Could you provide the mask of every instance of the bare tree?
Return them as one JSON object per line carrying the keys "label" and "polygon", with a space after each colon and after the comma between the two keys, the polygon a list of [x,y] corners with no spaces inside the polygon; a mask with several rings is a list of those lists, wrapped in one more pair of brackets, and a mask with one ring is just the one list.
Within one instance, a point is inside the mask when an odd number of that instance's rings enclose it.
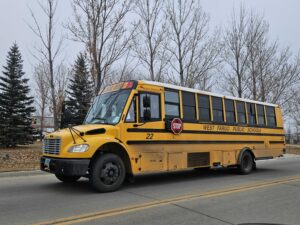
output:
{"label": "bare tree", "polygon": [[49,84],[47,78],[47,70],[45,70],[45,68],[43,64],[38,64],[34,69],[34,79],[36,86],[36,96],[35,100],[38,107],[38,112],[39,110],[41,120],[40,131],[40,138],[42,138],[42,133],[44,129],[44,124],[45,112],[48,104],[49,96],[49,91],[50,89]]}
{"label": "bare tree", "polygon": [[289,125],[288,128],[289,128],[288,131],[290,132],[287,132],[289,141],[296,141],[296,143],[300,143],[300,90],[298,87],[298,89],[293,91],[293,95],[294,97],[288,102],[288,106],[286,110],[286,114],[288,115],[288,118],[286,118],[286,122],[287,120]]}
{"label": "bare tree", "polygon": [[265,102],[265,101],[280,104],[286,114],[288,113],[290,118],[293,114],[291,108],[297,111],[294,105],[300,104],[295,101],[296,93],[300,86],[300,60],[299,56],[295,56],[288,47],[284,48],[280,48],[277,41],[272,41],[269,37],[269,25],[262,15],[253,12],[247,13],[245,9],[241,6],[239,16],[235,16],[235,12],[233,12],[232,20],[230,25],[227,29],[224,36],[224,46],[223,57],[225,64],[225,78],[224,83],[227,91],[234,95],[241,97],[246,97]]}
{"label": "bare tree", "polygon": [[268,35],[269,27],[268,23],[265,21],[261,15],[255,14],[252,10],[249,16],[249,20],[248,25],[246,31],[246,44],[248,55],[247,65],[249,70],[249,78],[252,82],[249,82],[249,87],[252,99],[258,100],[258,87],[259,75],[262,75],[259,77],[264,77],[266,69],[270,64],[270,60],[272,59],[277,47],[276,43],[271,46],[267,46],[269,41],[267,35]]}
{"label": "bare tree", "polygon": [[248,64],[250,65],[249,72],[249,79],[253,81],[249,83],[251,98],[265,102],[266,101],[279,104],[283,107],[287,107],[289,101],[291,101],[294,97],[293,91],[300,87],[300,61],[299,57],[294,57],[292,53],[288,47],[280,50],[277,42],[271,42],[267,37],[263,37],[258,43],[253,43],[252,47],[250,47],[251,51],[249,51],[249,60]]}
{"label": "bare tree", "polygon": [[[56,91],[55,93],[57,105],[56,108],[58,115],[60,115],[62,111],[62,109],[63,103],[66,97],[66,91],[68,82],[68,78],[70,77],[71,72],[67,66],[63,63],[59,63],[61,64],[57,65],[55,73],[57,75],[54,83],[55,83]],[[60,116],[59,118],[61,118]]]}
{"label": "bare tree", "polygon": [[[175,0],[177,1],[168,0],[166,8],[166,15],[169,27],[168,38],[169,44],[167,48],[172,57],[170,63],[172,69],[170,74],[173,74],[172,81],[174,83],[174,76],[179,75],[179,82],[175,82],[183,86],[192,87],[197,87],[197,85],[202,84],[210,78],[210,73],[219,63],[218,57],[220,50],[216,36],[213,39],[209,34],[209,15],[203,11],[198,1],[191,0],[193,1]],[[202,90],[207,88],[202,85]]]}
{"label": "bare tree", "polygon": [[272,75],[269,80],[267,80],[265,85],[267,88],[265,94],[265,100],[271,102],[281,104],[281,106],[287,106],[288,101],[289,101],[293,98],[295,98],[294,94],[294,90],[298,90],[300,85],[300,58],[298,54],[298,56],[294,56],[288,47],[279,51],[275,60],[271,71]]}
{"label": "bare tree", "polygon": [[293,95],[295,96],[293,99],[293,101],[291,101],[290,108],[293,113],[293,118],[294,118],[296,122],[300,129],[300,90],[298,89],[295,91],[293,91]]}
{"label": "bare tree", "polygon": [[114,66],[111,71],[110,76],[109,76],[105,79],[107,80],[106,82],[110,84],[125,81],[138,79],[140,78],[136,73],[137,62],[133,60],[132,59],[131,54],[131,50],[129,49],[126,53],[126,54],[118,64],[118,66]]}
{"label": "bare tree", "polygon": [[247,66],[249,54],[247,47],[247,29],[248,23],[246,10],[241,6],[239,12],[238,16],[235,11],[233,11],[231,20],[229,26],[225,30],[223,38],[224,46],[224,50],[222,53],[222,57],[225,63],[225,68],[227,68],[224,73],[225,78],[223,88],[230,93],[239,97],[244,97],[247,86],[248,80],[247,71],[248,67]]}
{"label": "bare tree", "polygon": [[[256,61],[255,66],[251,69],[250,70],[250,74],[252,81],[249,86],[252,91],[251,95],[250,95],[252,99],[257,100],[263,101],[267,101],[267,93],[270,91],[267,89],[271,88],[269,80],[270,81],[274,75],[273,72],[274,61],[276,61],[276,56],[278,49],[278,45],[276,41],[271,43],[268,43],[268,39],[266,39],[266,40],[257,45],[257,50],[256,60],[254,57],[254,61]],[[252,89],[251,87],[252,84]]]}
{"label": "bare tree", "polygon": [[106,78],[111,71],[112,65],[116,63],[125,53],[132,37],[133,32],[128,32],[124,23],[125,18],[130,10],[131,10],[132,0],[88,0],[84,1],[78,0],[72,0],[72,3],[74,20],[69,22],[65,25],[71,34],[71,39],[80,42],[84,44],[89,55],[91,64],[91,73],[96,85],[96,92],[99,91]]}
{"label": "bare tree", "polygon": [[[59,128],[59,117],[60,115],[58,98],[57,93],[58,93],[56,83],[60,76],[55,70],[56,66],[56,60],[61,49],[62,45],[63,39],[61,38],[57,40],[55,33],[56,28],[55,14],[57,7],[57,0],[48,0],[43,4],[39,2],[40,7],[47,18],[47,23],[44,27],[40,24],[33,11],[30,8],[30,12],[33,20],[33,24],[29,26],[35,35],[39,38],[41,45],[35,48],[37,54],[34,54],[35,58],[41,63],[46,63],[47,71],[47,77],[50,89],[51,110],[53,114],[54,122],[54,128],[57,129]],[[45,29],[45,33],[43,32]]]}
{"label": "bare tree", "polygon": [[135,7],[136,5],[135,11],[138,16],[139,20],[137,27],[137,34],[134,40],[135,52],[143,67],[149,75],[145,78],[154,81],[162,81],[166,72],[166,68],[169,61],[169,57],[164,47],[166,44],[166,24],[163,17],[163,1],[157,0],[135,0]]}

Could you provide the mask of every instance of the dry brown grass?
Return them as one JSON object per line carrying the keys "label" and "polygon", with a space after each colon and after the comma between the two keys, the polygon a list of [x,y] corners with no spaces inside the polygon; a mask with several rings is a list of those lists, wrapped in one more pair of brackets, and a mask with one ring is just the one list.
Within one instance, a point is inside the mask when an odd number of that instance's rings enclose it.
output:
{"label": "dry brown grass", "polygon": [[300,155],[300,145],[287,145],[286,148],[286,153],[293,154],[295,154]]}
{"label": "dry brown grass", "polygon": [[15,148],[0,148],[0,172],[9,171],[15,171],[34,170],[39,169],[39,165],[40,157],[42,153],[41,148],[42,150],[42,144],[41,142],[37,142],[31,145],[22,146],[18,146]]}

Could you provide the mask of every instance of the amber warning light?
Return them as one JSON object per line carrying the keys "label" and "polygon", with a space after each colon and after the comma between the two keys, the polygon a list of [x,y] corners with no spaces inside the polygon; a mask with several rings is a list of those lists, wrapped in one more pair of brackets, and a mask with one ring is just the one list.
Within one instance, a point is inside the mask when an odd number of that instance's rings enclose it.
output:
{"label": "amber warning light", "polygon": [[122,87],[122,89],[129,89],[133,87],[133,81],[128,81],[130,82],[125,82]]}
{"label": "amber warning light", "polygon": [[130,82],[124,82],[123,84],[123,82],[111,85],[106,87],[102,90],[99,91],[99,94],[115,91],[122,89],[128,89],[133,88],[134,82],[132,81],[128,81]]}

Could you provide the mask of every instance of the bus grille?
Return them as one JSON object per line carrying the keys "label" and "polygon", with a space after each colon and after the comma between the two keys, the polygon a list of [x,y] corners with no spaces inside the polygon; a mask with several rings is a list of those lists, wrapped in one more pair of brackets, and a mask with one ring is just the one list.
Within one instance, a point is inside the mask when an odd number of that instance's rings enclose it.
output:
{"label": "bus grille", "polygon": [[44,154],[50,154],[59,155],[60,151],[61,143],[61,139],[44,139],[43,146],[43,150]]}

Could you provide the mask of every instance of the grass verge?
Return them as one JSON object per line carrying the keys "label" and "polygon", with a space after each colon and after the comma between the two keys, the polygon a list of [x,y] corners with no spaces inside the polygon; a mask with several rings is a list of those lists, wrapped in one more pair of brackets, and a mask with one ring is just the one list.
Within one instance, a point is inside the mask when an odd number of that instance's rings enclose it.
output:
{"label": "grass verge", "polygon": [[291,154],[293,154],[300,155],[300,145],[287,145],[286,148],[286,153]]}
{"label": "grass verge", "polygon": [[42,153],[41,148],[42,150],[42,144],[41,142],[37,142],[31,145],[22,146],[18,146],[15,148],[0,148],[0,172],[19,171],[23,171],[34,170],[39,169],[39,165],[40,157]]}

